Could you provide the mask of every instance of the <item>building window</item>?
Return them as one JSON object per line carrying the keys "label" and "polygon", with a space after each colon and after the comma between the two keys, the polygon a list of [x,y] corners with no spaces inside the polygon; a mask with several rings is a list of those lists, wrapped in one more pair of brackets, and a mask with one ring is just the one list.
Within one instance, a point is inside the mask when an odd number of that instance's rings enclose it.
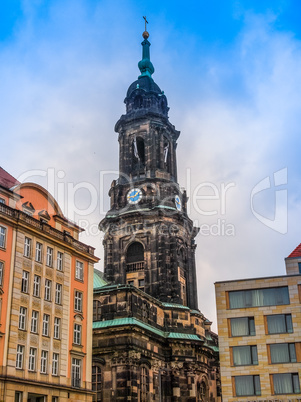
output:
{"label": "building window", "polygon": [[260,379],[259,375],[247,375],[245,376],[236,376],[235,379],[235,388],[236,396],[244,396],[261,395]]}
{"label": "building window", "polygon": [[3,280],[4,268],[4,262],[0,261],[0,286],[4,285],[3,284]]}
{"label": "building window", "polygon": [[144,291],[145,280],[143,279],[138,279],[138,288],[143,291]]}
{"label": "building window", "polygon": [[48,358],[48,351],[42,350],[41,355],[41,373],[43,374],[47,374]]}
{"label": "building window", "polygon": [[78,324],[74,324],[74,332],[73,343],[77,345],[81,345],[81,329],[82,329],[81,325]]}
{"label": "building window", "polygon": [[29,365],[28,370],[31,371],[35,371],[36,365],[36,356],[37,350],[38,349],[30,347],[32,348],[30,348],[29,357]]}
{"label": "building window", "polygon": [[60,322],[61,322],[60,318],[56,317],[54,319],[54,338],[56,339],[60,339]]}
{"label": "building window", "polygon": [[298,268],[300,274],[301,272],[301,264],[299,261],[298,263]]}
{"label": "building window", "polygon": [[35,260],[38,262],[42,262],[42,250],[43,246],[42,243],[37,242],[36,245]]}
{"label": "building window", "polygon": [[143,366],[141,366],[140,369],[140,401],[142,402],[146,402],[148,401],[149,387],[149,371],[147,367]]}
{"label": "building window", "polygon": [[51,280],[47,279],[45,279],[45,294],[44,299],[47,301],[51,301],[51,287],[52,283]]}
{"label": "building window", "polygon": [[16,362],[16,368],[19,369],[23,369],[23,363],[24,351],[25,347],[22,345],[17,345],[17,349]]}
{"label": "building window", "polygon": [[53,396],[52,397],[52,402],[59,402],[59,397]]}
{"label": "building window", "polygon": [[53,248],[52,248],[48,246],[47,246],[46,263],[47,266],[52,267],[53,267]]}
{"label": "building window", "polygon": [[284,286],[286,287],[281,287],[261,289],[256,289],[237,291],[229,291],[229,301],[230,309],[265,306],[278,305],[284,305],[290,303],[289,298],[288,286]]}
{"label": "building window", "polygon": [[50,315],[46,314],[44,314],[43,317],[43,324],[42,335],[45,336],[49,336],[49,329]]}
{"label": "building window", "polygon": [[83,280],[83,262],[77,261],[76,262],[76,267],[75,274],[75,278],[79,280]]}
{"label": "building window", "polygon": [[97,321],[101,319],[101,303],[97,300],[93,300],[93,321]]}
{"label": "building window", "polygon": [[102,388],[101,367],[94,365],[92,367],[92,389],[95,393],[96,391],[96,398],[93,400],[96,402],[101,402],[102,400],[102,394],[101,396]]}
{"label": "building window", "polygon": [[56,282],[55,298],[55,303],[57,304],[61,304],[62,300],[62,285],[57,283]]}
{"label": "building window", "polygon": [[252,336],[256,334],[255,331],[255,326],[254,317],[241,317],[237,318],[231,318],[230,321],[231,331],[231,335],[232,337],[239,336]]}
{"label": "building window", "polygon": [[126,256],[126,268],[127,272],[133,272],[137,271],[144,270],[144,249],[142,244],[138,242],[133,242],[128,248]]}
{"label": "building window", "polygon": [[5,204],[5,199],[4,198],[0,198],[0,204]]}
{"label": "building window", "polygon": [[271,344],[269,345],[270,351],[271,363],[289,363],[289,362],[293,363],[297,361],[296,355],[295,344],[293,343],[282,343],[278,344]]}
{"label": "building window", "polygon": [[57,269],[58,271],[62,271],[63,269],[63,253],[59,251],[57,253]]}
{"label": "building window", "polygon": [[72,386],[75,387],[80,387],[81,385],[81,360],[76,358],[72,358]]}
{"label": "building window", "polygon": [[52,374],[53,376],[57,376],[59,371],[59,354],[57,353],[53,353],[52,366]]}
{"label": "building window", "polygon": [[41,277],[37,275],[34,275],[34,279],[33,292],[33,296],[38,297],[40,297],[40,289],[41,281]]}
{"label": "building window", "polygon": [[24,250],[24,256],[29,258],[31,255],[31,239],[27,237],[25,237]]}
{"label": "building window", "polygon": [[2,226],[0,226],[0,248],[5,248],[6,242],[6,228]]}
{"label": "building window", "polygon": [[29,285],[29,272],[25,271],[23,271],[22,275],[21,292],[26,293],[28,293]]}
{"label": "building window", "polygon": [[27,308],[21,306],[20,308],[19,315],[19,329],[21,330],[25,330],[26,328],[26,320],[27,312]]}
{"label": "building window", "polygon": [[258,364],[257,350],[257,346],[238,346],[232,348],[233,358],[233,362],[234,366],[249,365],[254,365]]}
{"label": "building window", "polygon": [[16,391],[15,393],[15,397],[14,401],[17,402],[23,402],[23,392],[19,391]]}
{"label": "building window", "polygon": [[291,314],[276,314],[274,315],[270,315],[266,316],[267,322],[268,335],[269,334],[288,333],[292,333],[293,331],[292,319]]}
{"label": "building window", "polygon": [[75,291],[74,302],[74,310],[80,312],[82,312],[82,296],[83,296],[81,292],[77,291]]}
{"label": "building window", "polygon": [[299,377],[297,373],[286,373],[284,374],[272,374],[273,378],[274,394],[296,394],[300,393],[300,388]]}
{"label": "building window", "polygon": [[33,333],[37,333],[38,331],[38,311],[33,310],[32,312],[31,325],[31,332]]}

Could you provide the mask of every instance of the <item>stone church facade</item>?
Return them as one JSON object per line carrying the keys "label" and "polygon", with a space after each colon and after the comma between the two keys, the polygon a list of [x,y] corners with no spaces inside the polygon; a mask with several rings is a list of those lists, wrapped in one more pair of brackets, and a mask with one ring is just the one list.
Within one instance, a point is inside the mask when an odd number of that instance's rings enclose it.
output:
{"label": "stone church facade", "polygon": [[168,120],[168,107],[166,97],[152,78],[154,68],[150,60],[150,50],[149,33],[144,31],[142,46],[142,59],[138,64],[141,74],[129,87],[125,100],[126,112],[116,124],[115,130],[118,134],[119,148],[119,179],[113,181],[109,193],[111,204],[110,209],[98,227],[104,232],[104,275],[96,271],[94,279],[93,330],[93,358],[92,381],[97,401],[220,401],[220,392],[217,335],[210,330],[211,323],[198,309],[197,298],[195,256],[195,237],[198,231],[187,214],[187,193],[181,190],[177,181],[177,165],[176,156],[177,140],[180,134]]}

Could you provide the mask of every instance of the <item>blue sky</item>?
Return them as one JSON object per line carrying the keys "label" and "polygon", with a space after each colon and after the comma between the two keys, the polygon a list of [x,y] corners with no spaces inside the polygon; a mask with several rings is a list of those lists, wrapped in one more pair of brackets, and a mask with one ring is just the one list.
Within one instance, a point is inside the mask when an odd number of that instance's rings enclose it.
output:
{"label": "blue sky", "polygon": [[[301,121],[301,5],[299,1],[274,0],[257,2],[251,1],[114,1],[79,0],[25,1],[5,0],[0,3],[0,98],[1,166],[15,176],[38,182],[48,188],[57,197],[65,213],[88,227],[82,240],[96,246],[98,255],[102,257],[101,235],[95,229],[108,205],[107,191],[114,174],[105,176],[105,186],[99,185],[101,172],[118,170],[118,143],[114,125],[125,110],[123,102],[128,87],[138,76],[137,64],[140,59],[144,15],[148,17],[152,60],[155,67],[154,79],[167,96],[170,108],[170,120],[181,133],[178,145],[178,173],[180,185],[188,189],[191,203],[190,216],[203,230],[197,239],[197,262],[199,307],[211,320],[215,320],[214,281],[257,276],[281,275],[285,273],[283,260],[301,241],[300,217],[301,213],[301,137],[300,133]],[[201,205],[195,202],[195,195],[209,195],[213,185],[218,189],[231,184],[225,198],[226,211],[222,211],[221,200],[201,201]],[[84,216],[74,212],[71,200],[67,199],[68,183],[77,186],[74,198],[77,209],[87,210],[95,192],[99,200],[96,208]],[[269,176],[271,188],[257,193],[253,197],[253,213],[251,209],[251,195],[257,184]],[[207,235],[204,224],[216,231],[219,223],[219,229],[233,227],[235,232],[231,236],[224,233]],[[288,181],[274,189],[274,174],[278,170]],[[50,186],[49,172],[54,172],[56,185]],[[213,216],[199,212],[210,212],[216,212]],[[43,178],[41,172],[49,173]],[[63,195],[58,192],[64,187]]]}

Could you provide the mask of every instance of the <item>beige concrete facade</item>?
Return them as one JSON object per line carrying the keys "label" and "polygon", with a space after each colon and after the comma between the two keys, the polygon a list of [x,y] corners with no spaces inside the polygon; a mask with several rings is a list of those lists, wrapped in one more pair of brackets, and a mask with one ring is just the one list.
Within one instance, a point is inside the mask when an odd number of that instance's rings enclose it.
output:
{"label": "beige concrete facade", "polygon": [[[300,384],[301,364],[301,295],[300,291],[301,277],[298,272],[296,263],[290,263],[288,271],[291,275],[221,282],[215,283],[220,359],[222,393],[224,402],[241,401],[296,401],[301,400]],[[280,347],[287,347],[282,345],[293,344],[294,356],[290,356],[290,361],[284,362],[272,362],[272,360],[281,360],[281,356],[274,357],[270,346],[274,344],[282,344]],[[236,353],[241,353],[242,349],[235,349],[242,346],[249,346],[255,357],[251,356],[251,360],[246,364],[237,357]],[[278,319],[288,324],[286,329],[270,327],[270,320]],[[241,318],[252,328],[247,335],[248,329],[241,328],[235,329],[235,323],[242,322]],[[286,287],[288,291],[289,300],[278,298],[273,304],[273,296],[277,294],[286,293]],[[253,395],[250,386],[243,387],[244,381],[253,382]],[[289,387],[290,377],[292,381],[292,392],[285,392]],[[247,301],[242,307],[238,306],[245,296]],[[271,299],[261,297],[263,293],[272,295]],[[285,388],[282,382],[284,378],[287,380]],[[245,331],[243,335],[239,336],[239,331]],[[240,376],[253,376],[246,379]],[[231,303],[231,301],[234,297],[238,299]],[[236,291],[242,291],[242,293],[232,293]],[[279,374],[286,374],[280,377]]]}

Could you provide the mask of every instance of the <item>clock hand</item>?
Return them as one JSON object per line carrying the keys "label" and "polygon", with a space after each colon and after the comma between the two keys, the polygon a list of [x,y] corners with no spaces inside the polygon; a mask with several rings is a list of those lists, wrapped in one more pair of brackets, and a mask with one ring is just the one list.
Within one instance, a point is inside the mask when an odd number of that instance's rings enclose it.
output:
{"label": "clock hand", "polygon": [[130,194],[130,198],[135,198],[138,194],[138,190],[135,194],[131,195]]}

